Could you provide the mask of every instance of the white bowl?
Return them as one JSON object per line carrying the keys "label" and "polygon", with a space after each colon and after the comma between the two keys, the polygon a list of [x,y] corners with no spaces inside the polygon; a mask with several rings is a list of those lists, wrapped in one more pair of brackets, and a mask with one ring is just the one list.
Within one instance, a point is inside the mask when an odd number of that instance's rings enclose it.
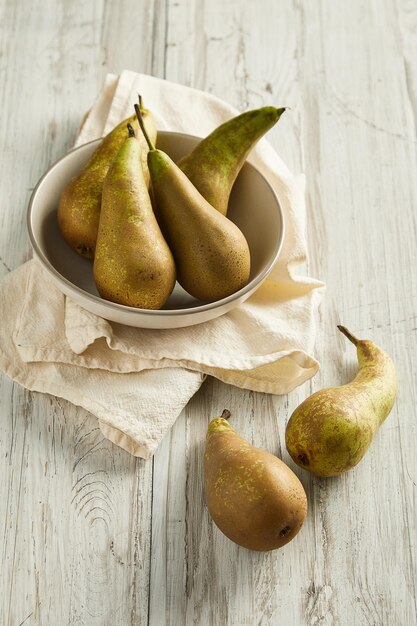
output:
{"label": "white bowl", "polygon": [[[54,164],[39,181],[32,194],[28,209],[28,231],[35,255],[49,274],[52,281],[61,291],[89,311],[110,321],[142,328],[177,328],[193,325],[213,319],[229,311],[248,298],[269,274],[280,253],[284,237],[284,224],[282,212],[277,196],[268,182],[256,168],[246,162],[234,185],[230,199],[228,216],[243,232],[248,242],[251,255],[251,273],[249,283],[237,292],[216,302],[204,303],[192,297],[177,284],[165,307],[160,310],[148,310],[125,306],[102,299],[98,293],[94,282],[92,262],[81,257],[66,244],[58,229],[56,211],[61,192],[72,177],[79,172],[101,140],[96,140],[74,149]],[[159,131],[157,145],[176,160],[191,150],[200,140],[196,137],[179,133]]]}

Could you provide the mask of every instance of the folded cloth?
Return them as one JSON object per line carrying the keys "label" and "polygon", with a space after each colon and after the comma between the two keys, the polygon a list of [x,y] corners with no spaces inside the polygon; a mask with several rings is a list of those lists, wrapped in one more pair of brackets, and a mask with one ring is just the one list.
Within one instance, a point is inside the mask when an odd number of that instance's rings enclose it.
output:
{"label": "folded cloth", "polygon": [[[278,394],[286,393],[316,374],[319,365],[312,355],[314,343],[316,310],[321,296],[323,283],[311,278],[296,276],[292,268],[306,260],[304,185],[304,176],[293,176],[266,140],[261,140],[248,159],[265,175],[278,194],[284,213],[286,228],[286,237],[281,255],[269,277],[248,301],[216,320],[188,328],[169,330],[138,329],[109,322],[84,310],[52,285],[46,272],[36,260],[31,260],[4,278],[0,285],[0,368],[13,379],[29,389],[49,393],[67,399],[96,415],[104,435],[134,455],[147,458],[152,455],[165,433],[208,374],[241,388]],[[138,93],[142,94],[146,104],[155,114],[158,128],[205,136],[221,123],[238,112],[212,95],[150,76],[124,71],[120,76],[108,75],[97,101],[85,119],[76,145],[102,136],[130,114]]]}

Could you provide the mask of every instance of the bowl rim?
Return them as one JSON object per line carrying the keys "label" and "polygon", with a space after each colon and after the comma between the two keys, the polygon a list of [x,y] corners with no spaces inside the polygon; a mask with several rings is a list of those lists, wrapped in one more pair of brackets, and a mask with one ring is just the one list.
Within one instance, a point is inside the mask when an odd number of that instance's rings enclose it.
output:
{"label": "bowl rim", "polygon": [[[256,172],[263,179],[275,198],[281,224],[281,235],[278,240],[270,261],[263,270],[239,290],[222,299],[192,307],[177,309],[143,309],[112,302],[90,293],[70,281],[55,268],[43,252],[37,242],[33,232],[31,220],[38,190],[54,168],[71,154],[84,148],[88,145],[101,141],[102,137],[81,144],[71,149],[64,155],[55,161],[45,172],[34,187],[29,200],[26,220],[29,237],[32,247],[36,255],[45,268],[60,282],[64,283],[69,291],[100,305],[109,307],[116,311],[160,317],[171,317],[177,315],[187,315],[210,310],[226,305],[252,291],[260,285],[269,273],[276,262],[281,251],[285,238],[285,221],[280,201],[274,189],[262,172],[247,160],[244,164]],[[160,130],[157,135],[172,135],[188,137],[195,139],[201,139],[200,137],[187,133],[172,131]]]}

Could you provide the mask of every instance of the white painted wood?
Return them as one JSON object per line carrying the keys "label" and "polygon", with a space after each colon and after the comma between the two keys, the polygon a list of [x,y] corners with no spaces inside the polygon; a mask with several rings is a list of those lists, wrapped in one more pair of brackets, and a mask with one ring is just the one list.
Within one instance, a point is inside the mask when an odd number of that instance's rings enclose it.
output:
{"label": "white painted wood", "polygon": [[[91,105],[106,71],[141,70],[210,91],[242,109],[267,103],[293,107],[269,137],[293,171],[306,171],[311,272],[327,281],[328,291],[321,309],[317,353],[323,368],[314,380],[283,398],[249,393],[209,379],[164,439],[152,462],[138,461],[103,439],[93,417],[61,400],[28,392],[0,376],[0,624],[138,625],[193,624],[207,626],[270,624],[407,625],[416,623],[416,368],[415,364],[417,287],[413,279],[417,245],[417,135],[417,9],[411,0],[370,0],[309,2],[166,0],[12,3],[0,0],[0,143],[3,152],[0,173],[0,278],[31,255],[23,218],[31,188],[48,165],[70,147],[83,111]],[[251,553],[232,544],[214,527],[205,509],[202,488],[202,455],[207,421],[228,406],[235,427],[253,443],[276,453],[293,466],[284,447],[285,422],[297,404],[313,390],[347,381],[355,371],[354,349],[336,331],[338,321],[383,345],[396,360],[400,384],[399,401],[364,460],[355,470],[338,479],[320,480],[296,469],[308,494],[309,512],[302,533],[282,550],[268,554]]]}
{"label": "white painted wood", "polygon": [[[2,376],[0,380],[0,520],[0,623],[6,625],[31,624],[147,624],[150,547],[152,465],[133,458],[102,438],[95,418],[61,400],[26,391]],[[25,225],[26,207],[31,188],[48,166],[71,147],[83,114],[95,99],[105,73],[110,70],[119,71],[134,54],[136,68],[152,72],[149,42],[140,37],[119,38],[118,25],[126,32],[131,27],[138,29],[138,21],[126,19],[132,3],[113,5],[97,0],[90,2],[35,2],[0,3],[1,81],[2,111],[0,117],[2,164],[0,171],[0,271],[2,276],[28,259],[30,252]],[[153,2],[143,3],[142,23],[159,26],[153,15]],[[107,65],[106,50],[112,53],[111,67]]]}

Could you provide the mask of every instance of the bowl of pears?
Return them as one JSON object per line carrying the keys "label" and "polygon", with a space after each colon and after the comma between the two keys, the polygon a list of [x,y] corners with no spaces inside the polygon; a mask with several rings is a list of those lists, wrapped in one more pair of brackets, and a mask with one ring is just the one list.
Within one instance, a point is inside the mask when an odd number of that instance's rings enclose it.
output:
{"label": "bowl of pears", "polygon": [[131,117],[119,124],[105,137],[77,147],[55,163],[40,180],[33,191],[28,208],[28,229],[34,253],[58,288],[84,308],[108,320],[141,328],[178,328],[205,322],[226,313],[249,297],[267,277],[279,256],[284,237],[284,220],[279,201],[272,187],[258,169],[246,162],[249,152],[260,138],[277,123],[285,109],[268,106],[242,113],[221,125],[205,138],[168,131],[157,131],[154,117],[139,98]]}

